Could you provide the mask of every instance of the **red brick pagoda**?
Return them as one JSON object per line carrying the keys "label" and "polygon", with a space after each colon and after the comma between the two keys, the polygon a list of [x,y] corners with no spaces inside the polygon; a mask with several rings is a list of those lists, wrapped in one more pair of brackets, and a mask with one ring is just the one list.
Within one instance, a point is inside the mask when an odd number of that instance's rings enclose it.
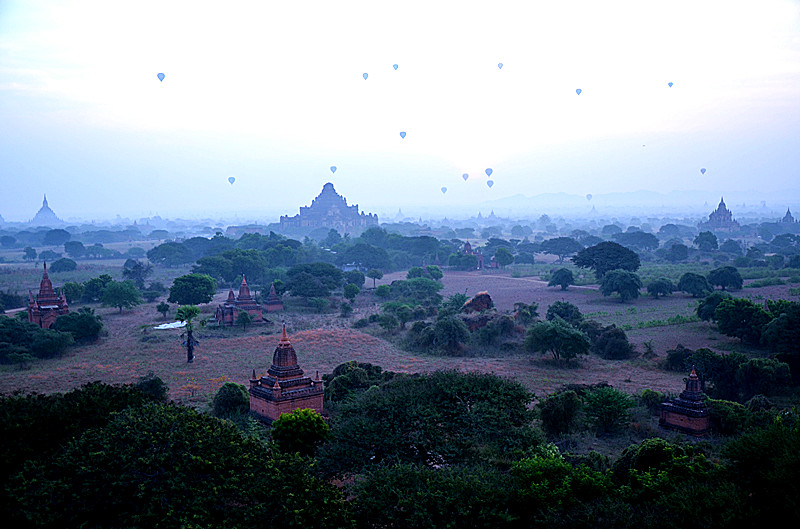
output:
{"label": "red brick pagoda", "polygon": [[686,388],[678,398],[668,400],[662,404],[659,425],[665,428],[672,429],[697,436],[705,435],[710,430],[710,417],[704,402],[704,394],[701,389],[701,382],[693,366],[692,370],[686,382]]}
{"label": "red brick pagoda", "polygon": [[44,329],[49,329],[60,315],[67,314],[69,311],[67,302],[63,294],[56,295],[47,272],[46,263],[44,263],[44,270],[38,295],[34,298],[34,295],[29,290],[28,321],[34,323]]}
{"label": "red brick pagoda", "polygon": [[264,310],[268,313],[280,311],[284,309],[280,296],[278,296],[275,289],[274,284],[272,284],[268,295],[264,303]]}
{"label": "red brick pagoda", "polygon": [[219,324],[231,326],[235,324],[239,311],[244,311],[250,314],[253,319],[253,323],[259,323],[263,321],[263,317],[261,305],[255,301],[252,297],[244,275],[239,290],[238,296],[235,296],[231,286],[226,302],[221,305],[219,305],[215,313],[215,319]]}
{"label": "red brick pagoda", "polygon": [[250,383],[250,411],[262,419],[270,422],[275,420],[283,413],[289,413],[297,409],[311,409],[321,414],[323,413],[323,399],[324,389],[318,371],[314,380],[304,375],[304,371],[298,366],[296,354],[288,338],[284,323],[281,339],[274,352],[272,364],[266,375],[257,378],[254,370]]}

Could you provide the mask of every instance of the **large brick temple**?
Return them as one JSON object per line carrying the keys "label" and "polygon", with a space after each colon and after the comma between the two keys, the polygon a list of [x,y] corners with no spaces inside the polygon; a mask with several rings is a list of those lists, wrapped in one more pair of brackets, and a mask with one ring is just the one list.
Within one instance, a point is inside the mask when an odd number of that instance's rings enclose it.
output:
{"label": "large brick temple", "polygon": [[257,377],[254,370],[250,382],[250,411],[262,419],[270,422],[275,420],[283,413],[289,413],[297,409],[311,409],[321,414],[323,413],[323,401],[324,387],[317,371],[314,381],[309,377],[304,375],[304,371],[298,365],[296,353],[288,338],[284,323],[282,331],[282,336],[274,352],[271,366],[266,375]]}
{"label": "large brick temple", "polygon": [[47,271],[46,263],[44,263],[44,270],[38,294],[34,297],[33,293],[29,291],[28,316],[28,321],[33,323],[45,329],[49,329],[58,317],[69,312],[68,305],[63,293],[57,295],[49,278]]}
{"label": "large brick temple", "polygon": [[215,319],[219,324],[231,326],[235,324],[240,310],[249,313],[254,323],[259,323],[264,320],[261,305],[255,301],[250,292],[249,287],[243,274],[241,285],[240,284],[238,296],[235,296],[231,286],[227,299],[223,304],[219,305],[215,313]]}
{"label": "large brick temple", "polygon": [[323,187],[321,192],[308,207],[302,206],[296,216],[280,216],[280,226],[282,230],[302,228],[331,228],[343,233],[350,233],[354,231],[361,231],[372,226],[378,226],[378,216],[372,213],[368,214],[359,211],[358,205],[348,206],[345,198],[336,192],[332,183],[328,182]]}

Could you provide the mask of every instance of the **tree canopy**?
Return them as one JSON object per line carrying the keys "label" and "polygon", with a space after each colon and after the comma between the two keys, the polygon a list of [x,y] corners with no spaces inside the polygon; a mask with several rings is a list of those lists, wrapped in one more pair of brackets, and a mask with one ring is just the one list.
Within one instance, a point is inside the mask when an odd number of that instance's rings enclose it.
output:
{"label": "tree canopy", "polygon": [[619,269],[634,272],[640,268],[640,260],[637,253],[617,243],[608,241],[605,241],[593,246],[580,250],[572,260],[579,267],[592,269],[595,273],[596,277],[600,280],[608,271]]}
{"label": "tree canopy", "polygon": [[193,273],[177,277],[170,288],[170,294],[168,298],[168,302],[183,305],[193,305],[207,303],[211,301],[216,291],[216,283],[213,278],[205,274]]}
{"label": "tree canopy", "polygon": [[600,290],[604,296],[609,296],[616,292],[619,294],[621,302],[638,298],[642,287],[642,282],[638,275],[632,272],[625,270],[611,270],[604,275],[600,284]]}

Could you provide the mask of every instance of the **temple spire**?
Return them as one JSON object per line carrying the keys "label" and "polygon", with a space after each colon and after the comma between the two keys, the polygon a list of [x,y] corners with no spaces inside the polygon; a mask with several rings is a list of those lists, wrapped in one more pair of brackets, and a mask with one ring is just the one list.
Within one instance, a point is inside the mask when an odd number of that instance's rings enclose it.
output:
{"label": "temple spire", "polygon": [[281,343],[289,343],[288,335],[287,334],[285,321],[282,325],[282,332]]}

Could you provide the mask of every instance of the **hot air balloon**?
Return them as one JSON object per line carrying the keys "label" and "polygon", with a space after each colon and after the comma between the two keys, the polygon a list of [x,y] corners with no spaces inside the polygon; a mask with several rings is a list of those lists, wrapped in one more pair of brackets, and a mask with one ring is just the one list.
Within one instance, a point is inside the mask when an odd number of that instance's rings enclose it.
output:
{"label": "hot air balloon", "polygon": [[503,68],[503,63],[498,63],[498,68],[501,69]]}
{"label": "hot air balloon", "polygon": [[232,177],[228,177],[228,180],[231,185],[236,181],[235,177],[231,176]]}
{"label": "hot air balloon", "polygon": [[364,80],[367,80],[368,76],[368,73],[363,73],[363,76]]}
{"label": "hot air balloon", "polygon": [[468,178],[470,176],[466,173],[463,173],[465,174],[462,174],[462,178],[465,182]]}
{"label": "hot air balloon", "polygon": [[330,169],[332,173],[335,173],[337,169],[337,167],[335,166],[331,166]]}
{"label": "hot air balloon", "polygon": [[490,189],[494,184],[495,183],[491,180],[489,180],[488,179],[487,184]]}
{"label": "hot air balloon", "polygon": [[587,201],[591,201],[592,197],[592,194],[586,194],[586,197]]}
{"label": "hot air balloon", "polygon": [[441,190],[442,194],[445,194],[447,191],[447,187],[442,187]]}
{"label": "hot air balloon", "polygon": [[674,85],[673,84],[672,82],[669,82],[668,85],[670,88]]}
{"label": "hot air balloon", "polygon": [[488,178],[489,177],[492,175],[493,171],[491,168],[487,168],[485,171],[485,172]]}
{"label": "hot air balloon", "polygon": [[158,73],[157,76],[159,80],[159,81],[163,82],[164,77],[165,79],[165,74],[163,73]]}
{"label": "hot air balloon", "polygon": [[406,132],[402,131],[404,132],[400,132],[400,135],[403,140],[406,136]]}
{"label": "hot air balloon", "polygon": [[398,69],[398,64],[393,64],[393,69],[396,70]]}
{"label": "hot air balloon", "polygon": [[581,89],[576,89],[576,94],[579,95],[583,92],[582,91]]}
{"label": "hot air balloon", "polygon": [[706,173],[706,169],[705,168],[701,168],[700,170],[701,174],[705,174]]}

